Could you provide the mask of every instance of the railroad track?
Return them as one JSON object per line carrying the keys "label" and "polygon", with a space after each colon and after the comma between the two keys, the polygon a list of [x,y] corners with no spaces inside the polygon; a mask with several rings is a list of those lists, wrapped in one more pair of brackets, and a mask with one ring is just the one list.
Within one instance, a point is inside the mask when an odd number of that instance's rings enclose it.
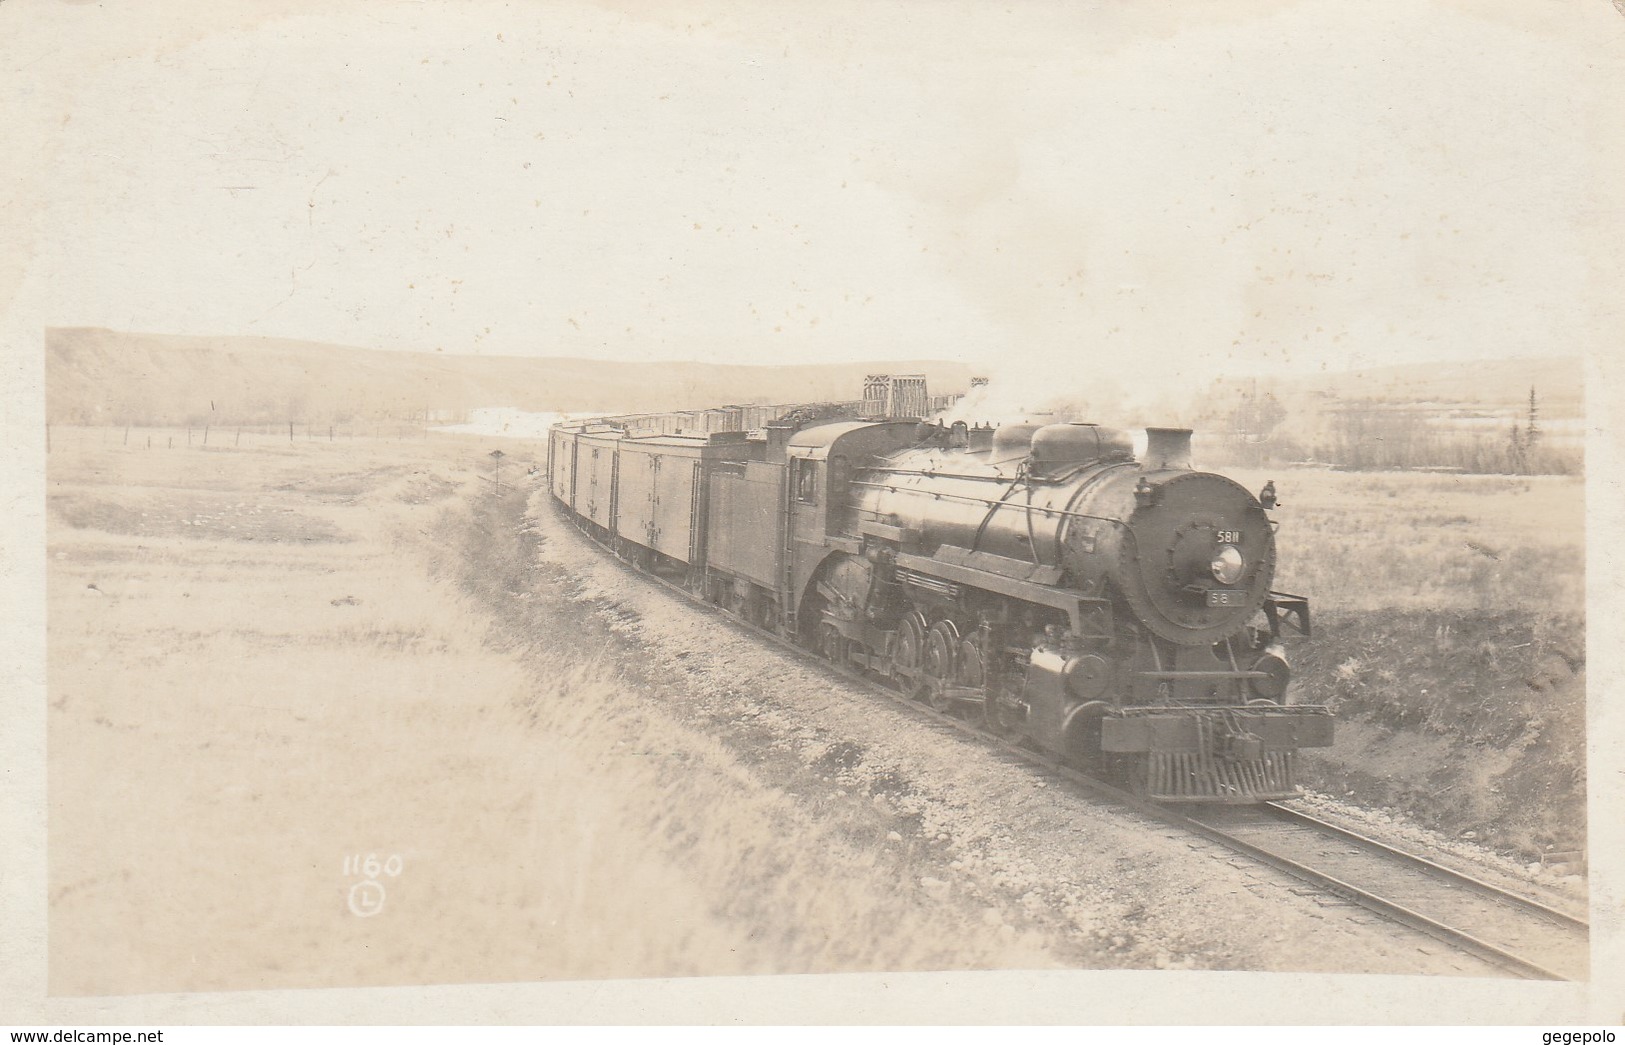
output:
{"label": "railroad track", "polygon": [[1585,980],[1589,969],[1589,928],[1585,920],[1276,802],[1247,806],[1196,805],[1180,806],[1152,802],[1082,772],[1046,754],[1011,741],[956,715],[935,711],[869,674],[847,665],[839,665],[770,630],[735,617],[665,577],[621,559],[583,530],[579,532],[626,567],[724,620],[862,688],[888,698],[931,724],[935,731],[969,736],[1082,791],[1163,823],[1180,827],[1521,978],[1556,980]]}
{"label": "railroad track", "polygon": [[1588,977],[1589,939],[1586,920],[1279,803],[1253,806],[1201,807],[1171,812],[1202,835],[1369,910],[1524,978],[1582,981]]}

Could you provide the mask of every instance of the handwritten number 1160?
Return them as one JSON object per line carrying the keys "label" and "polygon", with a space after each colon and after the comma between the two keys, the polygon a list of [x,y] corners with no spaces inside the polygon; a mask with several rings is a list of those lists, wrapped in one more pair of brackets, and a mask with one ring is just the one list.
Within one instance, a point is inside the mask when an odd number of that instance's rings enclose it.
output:
{"label": "handwritten number 1160", "polygon": [[404,866],[400,855],[394,853],[382,862],[376,854],[349,855],[344,858],[343,867],[343,875],[360,875],[369,879],[377,879],[382,873],[394,878],[401,874]]}

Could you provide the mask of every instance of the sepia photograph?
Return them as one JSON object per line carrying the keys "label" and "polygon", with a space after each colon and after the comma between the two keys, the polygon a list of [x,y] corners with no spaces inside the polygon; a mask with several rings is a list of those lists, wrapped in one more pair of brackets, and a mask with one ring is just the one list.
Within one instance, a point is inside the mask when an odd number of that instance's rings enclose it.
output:
{"label": "sepia photograph", "polygon": [[0,310],[10,531],[5,546],[0,1022],[19,1026],[720,1024],[1593,1025],[1625,1020],[1620,717],[1608,701],[1621,656],[1619,388],[1625,4],[1603,0],[1251,0],[1089,3],[381,0],[0,0],[0,129],[14,146],[0,217]]}

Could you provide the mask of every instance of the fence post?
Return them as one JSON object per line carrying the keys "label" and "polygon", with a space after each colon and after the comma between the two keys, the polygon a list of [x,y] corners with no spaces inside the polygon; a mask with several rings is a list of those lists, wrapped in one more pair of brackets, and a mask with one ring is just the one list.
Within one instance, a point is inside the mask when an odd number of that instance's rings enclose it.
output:
{"label": "fence post", "polygon": [[294,440],[294,423],[290,420],[288,427],[290,445]]}
{"label": "fence post", "polygon": [[203,435],[203,445],[206,446],[208,438],[209,430],[210,426],[206,424]]}
{"label": "fence post", "polygon": [[127,425],[124,437],[124,445],[127,446],[130,432],[130,427],[131,426]]}

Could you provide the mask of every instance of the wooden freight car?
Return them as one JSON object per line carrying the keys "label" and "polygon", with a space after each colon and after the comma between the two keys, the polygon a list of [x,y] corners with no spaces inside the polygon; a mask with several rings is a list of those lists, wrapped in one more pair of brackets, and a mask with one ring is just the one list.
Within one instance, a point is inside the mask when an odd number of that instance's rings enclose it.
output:
{"label": "wooden freight car", "polygon": [[759,439],[740,431],[639,436],[605,424],[567,424],[552,429],[549,446],[550,491],[580,526],[628,560],[667,577],[761,625],[795,632],[798,610],[822,561],[846,539],[829,535],[838,529],[842,490],[852,470],[876,456],[911,444],[917,427],[914,422],[873,423],[854,422],[818,425],[799,431],[792,425],[767,425]]}

